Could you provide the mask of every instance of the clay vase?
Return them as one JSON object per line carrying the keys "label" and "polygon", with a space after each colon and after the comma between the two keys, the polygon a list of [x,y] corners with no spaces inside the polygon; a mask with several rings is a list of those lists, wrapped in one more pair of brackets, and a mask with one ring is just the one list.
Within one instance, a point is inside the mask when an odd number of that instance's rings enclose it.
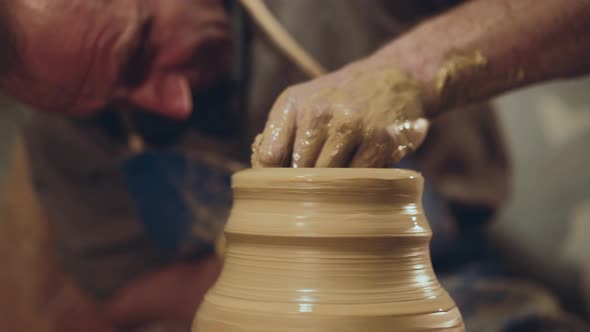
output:
{"label": "clay vase", "polygon": [[433,331],[465,331],[461,315],[452,299],[439,283],[432,268],[429,250],[431,230],[422,210],[421,197],[424,179],[417,172],[395,169],[308,169],[277,168],[273,169],[250,169],[233,175],[234,205],[225,231],[227,244],[224,268],[216,284],[206,295],[193,324],[192,332],[243,332],[348,331],[352,332]]}

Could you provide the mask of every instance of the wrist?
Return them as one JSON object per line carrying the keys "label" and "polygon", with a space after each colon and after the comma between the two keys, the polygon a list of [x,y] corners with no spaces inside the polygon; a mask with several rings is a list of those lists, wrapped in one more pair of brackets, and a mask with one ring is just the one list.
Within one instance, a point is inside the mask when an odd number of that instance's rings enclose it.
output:
{"label": "wrist", "polygon": [[404,73],[409,79],[414,81],[418,84],[420,91],[420,96],[424,117],[431,118],[437,114],[444,103],[442,99],[443,95],[437,90],[436,83],[437,71],[440,67],[441,60],[432,55],[423,56],[424,51],[410,45],[406,45],[400,41],[400,43],[396,42],[378,51],[362,61],[367,62],[366,66],[376,68],[380,70],[387,68],[395,68]]}

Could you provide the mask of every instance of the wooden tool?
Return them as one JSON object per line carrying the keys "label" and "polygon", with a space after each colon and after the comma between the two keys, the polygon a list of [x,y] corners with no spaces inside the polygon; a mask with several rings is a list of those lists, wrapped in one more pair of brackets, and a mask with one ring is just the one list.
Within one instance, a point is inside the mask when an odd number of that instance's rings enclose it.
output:
{"label": "wooden tool", "polygon": [[304,72],[311,78],[322,76],[326,71],[315,59],[306,52],[284,28],[276,19],[268,9],[263,0],[240,0],[240,2],[250,14],[253,18],[255,22],[260,28],[283,53],[289,58]]}

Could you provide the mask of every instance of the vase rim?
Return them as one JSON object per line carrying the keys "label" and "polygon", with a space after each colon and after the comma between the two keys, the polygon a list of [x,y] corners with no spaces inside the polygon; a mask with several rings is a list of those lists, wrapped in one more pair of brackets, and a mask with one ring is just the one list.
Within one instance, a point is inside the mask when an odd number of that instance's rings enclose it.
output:
{"label": "vase rim", "polygon": [[295,186],[302,184],[319,184],[339,183],[346,182],[350,184],[354,182],[359,184],[363,182],[373,183],[378,182],[390,183],[396,180],[422,180],[421,174],[412,170],[390,168],[392,169],[380,168],[252,168],[235,173],[232,179],[232,184],[234,188],[243,188],[264,186],[267,187],[283,187],[291,184]]}

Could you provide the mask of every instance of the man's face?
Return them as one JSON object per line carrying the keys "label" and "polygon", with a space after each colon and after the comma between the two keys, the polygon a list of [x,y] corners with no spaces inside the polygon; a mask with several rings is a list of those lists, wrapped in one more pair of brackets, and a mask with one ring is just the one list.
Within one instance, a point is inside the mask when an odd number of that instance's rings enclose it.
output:
{"label": "man's face", "polygon": [[3,85],[12,93],[37,107],[52,111],[79,114],[91,113],[114,100],[128,101],[144,108],[159,108],[158,102],[168,98],[166,94],[177,98],[191,88],[196,89],[210,84],[226,71],[229,65],[230,43],[228,19],[221,2],[216,0],[179,0],[169,1],[147,0],[15,0],[10,9],[14,17],[16,46],[20,65]]}

